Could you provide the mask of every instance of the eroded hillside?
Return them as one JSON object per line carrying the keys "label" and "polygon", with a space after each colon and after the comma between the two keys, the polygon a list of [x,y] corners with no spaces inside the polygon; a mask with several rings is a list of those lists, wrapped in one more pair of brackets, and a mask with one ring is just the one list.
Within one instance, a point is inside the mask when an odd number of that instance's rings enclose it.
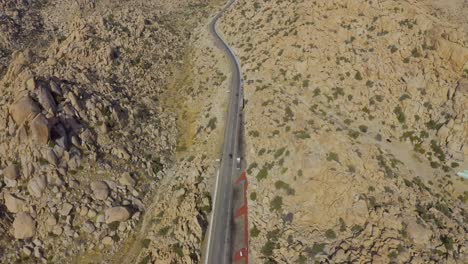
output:
{"label": "eroded hillside", "polygon": [[[155,215],[178,218],[163,221],[171,230],[161,231],[157,239],[166,238],[167,246],[157,252],[162,256],[172,255],[172,261],[196,262],[200,259],[201,237],[210,207],[208,188],[199,176],[206,168],[194,169],[189,181],[181,176],[189,171],[182,161],[177,174],[172,171],[176,160],[175,151],[179,141],[178,107],[165,102],[170,94],[180,96],[178,102],[184,104],[191,92],[169,93],[171,78],[183,61],[193,31],[208,18],[218,4],[210,1],[98,1],[0,1],[0,166],[2,177],[0,185],[0,263],[41,262],[61,263],[75,261],[85,263],[108,259],[121,251],[126,241],[130,241],[141,226],[145,215]],[[173,201],[159,199],[157,211],[146,212],[154,201],[153,196],[160,193],[183,196],[171,214],[168,208]],[[185,229],[186,223],[201,225],[194,238]],[[200,183],[199,187],[180,194],[180,188],[186,185],[193,189],[193,182]],[[208,133],[215,130],[202,119]],[[174,236],[172,230],[183,230],[182,236]],[[172,176],[171,186],[163,185]],[[208,148],[207,155],[212,155],[216,151]],[[145,245],[149,242],[137,241],[139,245]],[[220,72],[215,80],[223,78]]]}
{"label": "eroded hillside", "polygon": [[239,1],[223,20],[222,30],[240,58],[245,79],[247,160],[249,164],[250,196],[251,251],[254,263],[310,263],[314,261],[387,263],[392,262],[466,262],[468,255],[466,241],[468,185],[455,173],[468,167],[468,45],[466,16],[468,9],[464,1],[449,1],[446,6],[438,1],[324,1]]}

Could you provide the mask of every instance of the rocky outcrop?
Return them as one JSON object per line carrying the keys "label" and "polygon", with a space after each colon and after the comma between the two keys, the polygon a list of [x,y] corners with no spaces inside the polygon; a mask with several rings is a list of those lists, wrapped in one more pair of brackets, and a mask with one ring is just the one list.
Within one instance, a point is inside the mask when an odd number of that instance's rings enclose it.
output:
{"label": "rocky outcrop", "polygon": [[[162,102],[175,67],[182,58],[193,28],[197,26],[200,19],[208,14],[209,5],[198,5],[201,1],[166,1],[162,4],[155,1],[141,1],[122,4],[87,1],[52,1],[44,3],[14,1],[8,4],[0,3],[0,157],[0,202],[5,210],[0,213],[0,230],[13,230],[0,238],[0,262],[11,263],[18,261],[24,254],[34,262],[62,262],[74,256],[81,256],[92,251],[103,251],[102,258],[110,258],[135,230],[141,220],[141,216],[154,192],[166,192],[159,189],[159,182],[164,178],[166,169],[172,166],[177,137],[176,120],[171,108],[164,106]],[[179,24],[180,17],[192,22]],[[27,226],[23,234],[20,229],[23,224]],[[30,23],[36,17],[38,24]],[[78,246],[73,241],[82,241]]]}

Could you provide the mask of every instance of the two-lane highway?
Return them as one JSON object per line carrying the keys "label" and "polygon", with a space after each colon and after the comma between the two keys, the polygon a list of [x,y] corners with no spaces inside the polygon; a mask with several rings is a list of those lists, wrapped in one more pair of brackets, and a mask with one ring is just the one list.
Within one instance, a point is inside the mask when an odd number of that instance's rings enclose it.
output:
{"label": "two-lane highway", "polygon": [[230,0],[227,4],[213,19],[210,24],[210,32],[217,46],[225,52],[231,64],[232,74],[230,89],[231,90],[228,110],[226,118],[223,147],[222,152],[221,163],[217,174],[213,199],[213,206],[208,233],[206,250],[204,258],[204,264],[223,264],[232,262],[231,241],[231,228],[233,212],[232,204],[233,194],[233,180],[238,177],[243,160],[242,145],[242,128],[243,124],[242,120],[243,96],[241,71],[239,62],[234,53],[217,31],[217,25],[220,18],[235,2],[235,0]]}

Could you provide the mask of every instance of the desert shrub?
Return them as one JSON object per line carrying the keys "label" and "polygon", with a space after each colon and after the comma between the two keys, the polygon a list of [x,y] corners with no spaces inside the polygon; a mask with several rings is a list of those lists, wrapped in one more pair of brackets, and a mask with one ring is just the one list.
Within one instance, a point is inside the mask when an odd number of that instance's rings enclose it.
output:
{"label": "desert shrub", "polygon": [[267,168],[263,167],[258,173],[256,177],[258,181],[265,179],[268,176],[268,172]]}
{"label": "desert shrub", "polygon": [[251,174],[253,169],[258,167],[258,165],[255,161],[254,163],[251,163],[248,168],[247,171],[248,174]]}
{"label": "desert shrub", "polygon": [[258,153],[259,156],[263,155],[266,151],[266,150],[267,149],[264,148],[260,149],[260,151]]}
{"label": "desert shrub", "polygon": [[327,161],[333,161],[331,160],[338,162],[339,162],[339,159],[338,154],[333,152],[329,152],[327,156]]}
{"label": "desert shrub", "polygon": [[296,193],[295,192],[294,189],[291,188],[289,184],[283,181],[279,180],[275,182],[275,188],[278,190],[282,189],[285,190],[288,195],[292,195]]}
{"label": "desert shrub", "polygon": [[368,127],[364,125],[360,125],[359,128],[360,131],[364,133],[366,133],[368,129]]}
{"label": "desert shrub", "polygon": [[359,225],[354,225],[351,229],[351,230],[354,234],[358,234],[363,231],[363,227],[362,227]]}
{"label": "desert shrub", "polygon": [[158,232],[158,233],[160,236],[164,236],[167,235],[170,229],[170,226],[168,226],[161,228]]}
{"label": "desert shrub", "polygon": [[275,196],[270,203],[270,207],[272,211],[278,211],[282,209],[282,203],[283,205],[282,197],[280,196]]}
{"label": "desert shrub", "polygon": [[274,153],[274,158],[276,159],[280,157],[284,152],[286,148],[284,147],[279,149]]}
{"label": "desert shrub", "polygon": [[325,235],[328,239],[336,239],[336,237],[337,237],[335,232],[331,229],[327,229],[329,230],[326,230]]}
{"label": "desert shrub", "polygon": [[313,243],[315,244],[311,247],[313,248],[307,248],[306,251],[311,257],[313,257],[318,254],[322,252],[323,252],[324,249],[326,244],[324,243]]}
{"label": "desert shrub", "polygon": [[260,230],[258,229],[256,225],[252,225],[254,226],[250,229],[250,236],[253,237],[258,237],[259,233],[260,235]]}
{"label": "desert shrub", "polygon": [[354,139],[357,139],[359,136],[360,135],[358,131],[353,130],[349,130],[348,132],[348,136],[349,136]]}
{"label": "desert shrub", "polygon": [[396,106],[393,111],[397,117],[398,121],[401,123],[405,123],[406,119],[405,114],[403,112],[401,107],[400,106]]}
{"label": "desert shrub", "polygon": [[212,130],[214,130],[216,127],[217,119],[218,118],[214,117],[210,119],[207,126]]}
{"label": "desert shrub", "polygon": [[362,80],[363,78],[360,72],[358,70],[355,75],[355,79],[358,80]]}
{"label": "desert shrub", "polygon": [[254,190],[254,192],[250,193],[250,199],[254,201],[257,199],[257,194]]}
{"label": "desert shrub", "polygon": [[151,240],[149,239],[146,239],[142,240],[142,245],[144,248],[148,248],[150,244]]}

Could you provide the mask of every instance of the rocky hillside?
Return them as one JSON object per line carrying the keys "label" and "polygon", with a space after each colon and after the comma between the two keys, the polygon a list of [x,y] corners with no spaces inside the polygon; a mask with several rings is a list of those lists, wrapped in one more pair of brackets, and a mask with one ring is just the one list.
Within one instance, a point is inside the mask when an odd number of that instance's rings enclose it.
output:
{"label": "rocky hillside", "polygon": [[341,1],[318,0],[312,1],[239,1],[223,21],[221,29],[240,57],[245,81],[247,156],[250,185],[251,250],[254,263],[368,262],[384,263],[393,262],[467,262],[468,250],[466,243],[468,184],[455,173],[468,167],[468,25],[466,18],[468,7],[464,1],[447,1],[446,5],[436,1],[363,1],[359,0]]}
{"label": "rocky hillside", "polygon": [[[0,1],[0,176],[0,262],[7,263],[18,261],[62,263],[66,260],[71,261],[78,255],[85,258],[91,254],[96,262],[102,255],[113,255],[124,241],[136,231],[154,192],[175,192],[160,188],[160,183],[174,164],[174,156],[178,135],[175,110],[161,102],[167,92],[167,86],[176,66],[180,64],[194,29],[209,15],[211,8],[210,1],[134,1],[130,3],[110,1]],[[201,188],[194,193],[201,197],[207,190]],[[195,211],[203,221],[206,216]]]}

